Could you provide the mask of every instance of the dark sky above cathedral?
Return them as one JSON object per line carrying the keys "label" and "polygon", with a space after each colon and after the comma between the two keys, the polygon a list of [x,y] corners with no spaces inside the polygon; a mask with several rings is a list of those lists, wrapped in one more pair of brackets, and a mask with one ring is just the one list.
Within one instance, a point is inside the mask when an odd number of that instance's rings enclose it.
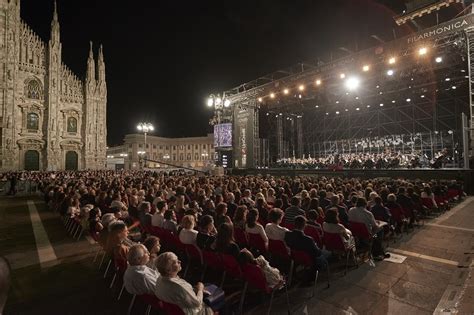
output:
{"label": "dark sky above cathedral", "polygon": [[[156,127],[155,135],[175,137],[204,135],[211,131],[208,121],[212,114],[204,102],[209,94],[224,91],[245,82],[305,60],[312,60],[341,46],[354,50],[374,45],[371,34],[378,34],[381,38],[390,39],[394,25],[392,16],[403,9],[403,1],[385,0],[294,0],[191,1],[58,0],[58,9],[61,28],[62,54],[63,61],[81,78],[85,75],[89,44],[89,40],[93,40],[96,57],[99,43],[104,45],[108,91],[107,126],[108,124],[108,145],[120,144],[125,134],[135,132],[138,121],[151,121]],[[21,0],[22,17],[42,39],[48,40],[54,0]]]}

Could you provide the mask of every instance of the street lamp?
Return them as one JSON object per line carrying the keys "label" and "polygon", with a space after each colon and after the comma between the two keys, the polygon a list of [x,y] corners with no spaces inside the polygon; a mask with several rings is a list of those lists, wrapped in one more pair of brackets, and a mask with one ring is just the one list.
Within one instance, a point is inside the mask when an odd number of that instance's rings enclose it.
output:
{"label": "street lamp", "polygon": [[453,168],[456,162],[455,159],[455,150],[454,135],[454,131],[452,130],[448,130],[448,134],[452,135],[451,136],[452,150],[452,154]]}
{"label": "street lamp", "polygon": [[[154,126],[150,123],[146,122],[140,122],[137,126],[137,130],[138,130],[144,134],[144,150],[146,150],[142,153],[144,158],[146,159],[147,134],[150,132],[152,132],[154,130]],[[141,154],[137,152],[139,155]],[[141,152],[143,151],[138,151]]]}

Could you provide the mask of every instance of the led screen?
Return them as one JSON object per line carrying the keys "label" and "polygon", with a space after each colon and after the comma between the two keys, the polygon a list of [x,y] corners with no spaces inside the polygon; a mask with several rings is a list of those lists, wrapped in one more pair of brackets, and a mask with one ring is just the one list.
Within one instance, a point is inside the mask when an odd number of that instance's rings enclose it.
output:
{"label": "led screen", "polygon": [[216,148],[223,147],[231,147],[232,145],[232,124],[230,123],[222,123],[224,124],[220,124],[214,125],[214,145]]}

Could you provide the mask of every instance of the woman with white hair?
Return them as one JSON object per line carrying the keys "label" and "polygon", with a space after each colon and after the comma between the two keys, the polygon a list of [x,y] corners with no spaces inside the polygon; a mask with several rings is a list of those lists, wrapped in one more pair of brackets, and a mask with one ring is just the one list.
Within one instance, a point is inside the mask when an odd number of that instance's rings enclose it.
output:
{"label": "woman with white hair", "polygon": [[185,280],[180,278],[178,274],[181,269],[181,262],[175,254],[171,252],[166,252],[159,255],[157,259],[156,264],[158,271],[161,275],[156,282],[155,294],[160,300],[177,305],[181,308],[186,315],[202,315],[213,314],[213,310],[203,303],[204,291],[204,285],[199,281],[194,288]]}

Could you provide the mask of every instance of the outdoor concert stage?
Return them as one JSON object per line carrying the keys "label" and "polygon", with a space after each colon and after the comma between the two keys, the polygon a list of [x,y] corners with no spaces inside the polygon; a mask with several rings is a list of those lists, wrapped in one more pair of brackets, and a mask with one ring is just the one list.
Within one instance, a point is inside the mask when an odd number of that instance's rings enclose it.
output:
{"label": "outdoor concert stage", "polygon": [[[379,40],[374,47],[354,52],[349,49],[325,59],[321,58],[278,71],[219,94],[216,103],[210,98],[207,105],[215,107],[215,115],[212,122],[215,128],[215,145],[221,164],[225,161],[229,168],[252,169],[261,173],[266,168],[271,168],[281,159],[310,157],[328,159],[337,154],[355,155],[402,154],[417,155],[427,160],[434,160],[440,151],[447,151],[453,166],[463,168],[466,163],[465,157],[472,156],[472,143],[468,143],[468,129],[474,127],[473,103],[472,96],[474,92],[474,15],[469,8],[460,13],[463,7],[459,3],[450,5],[450,9],[461,8],[455,14],[448,10],[443,23],[425,24],[425,29],[408,33],[401,28],[394,31],[395,40]],[[357,176],[428,176],[458,177],[465,172],[459,169],[445,170],[348,170],[341,173]],[[272,172],[287,172],[333,174],[322,170],[272,170]]]}

